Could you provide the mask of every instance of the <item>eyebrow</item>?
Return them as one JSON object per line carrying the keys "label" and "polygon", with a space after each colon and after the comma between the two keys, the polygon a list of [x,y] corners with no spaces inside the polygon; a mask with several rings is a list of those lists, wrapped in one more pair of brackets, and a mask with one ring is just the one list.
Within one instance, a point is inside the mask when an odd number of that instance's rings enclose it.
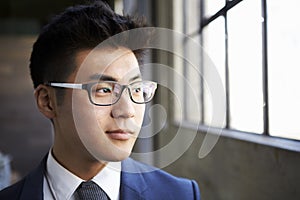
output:
{"label": "eyebrow", "polygon": [[135,76],[130,79],[129,78],[129,82],[130,82],[134,81],[138,79],[142,79],[141,75],[139,74]]}
{"label": "eyebrow", "polygon": [[[94,74],[89,77],[91,80],[104,81],[113,81],[117,82],[119,81],[115,78],[109,75],[101,74]],[[133,77],[129,79],[129,82],[131,82],[138,79],[142,79],[141,75],[139,74],[138,74]]]}
{"label": "eyebrow", "polygon": [[110,81],[117,81],[117,79],[111,76],[103,74],[94,74],[89,77],[91,80]]}

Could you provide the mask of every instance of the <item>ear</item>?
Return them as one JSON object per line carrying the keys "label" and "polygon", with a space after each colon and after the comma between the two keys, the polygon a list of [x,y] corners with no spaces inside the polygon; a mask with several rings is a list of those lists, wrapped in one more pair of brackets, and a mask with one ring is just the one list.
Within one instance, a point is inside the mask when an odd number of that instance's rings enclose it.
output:
{"label": "ear", "polygon": [[48,118],[51,119],[55,117],[55,97],[52,92],[51,94],[50,88],[44,85],[39,85],[35,90],[34,94],[39,111],[43,114]]}

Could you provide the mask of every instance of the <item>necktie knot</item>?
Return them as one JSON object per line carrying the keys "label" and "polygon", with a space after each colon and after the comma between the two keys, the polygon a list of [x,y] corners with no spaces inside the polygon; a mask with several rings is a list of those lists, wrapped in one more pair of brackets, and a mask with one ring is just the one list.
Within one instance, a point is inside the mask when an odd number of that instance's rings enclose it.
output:
{"label": "necktie knot", "polygon": [[78,196],[79,200],[109,200],[109,198],[102,188],[97,185],[97,184],[92,181],[88,181],[86,182],[82,182],[76,190],[76,192]]}

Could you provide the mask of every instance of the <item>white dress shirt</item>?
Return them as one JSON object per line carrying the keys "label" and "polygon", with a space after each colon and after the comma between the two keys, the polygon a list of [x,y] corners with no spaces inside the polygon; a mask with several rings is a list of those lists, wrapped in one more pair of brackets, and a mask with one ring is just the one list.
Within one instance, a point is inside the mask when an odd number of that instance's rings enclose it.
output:
{"label": "white dress shirt", "polygon": [[[75,200],[74,192],[81,183],[81,182],[86,181],[78,177],[59,164],[52,155],[50,150],[47,160],[46,167],[47,167],[46,176],[44,176],[44,187],[43,185],[44,199],[47,200]],[[111,200],[119,200],[119,196],[121,173],[121,162],[114,162],[112,163],[108,163],[92,180],[104,190]]]}

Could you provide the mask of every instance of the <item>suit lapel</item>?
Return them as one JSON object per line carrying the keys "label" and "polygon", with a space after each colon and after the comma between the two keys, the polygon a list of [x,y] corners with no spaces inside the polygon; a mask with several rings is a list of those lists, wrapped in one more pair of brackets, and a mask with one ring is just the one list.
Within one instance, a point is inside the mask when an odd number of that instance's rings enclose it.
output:
{"label": "suit lapel", "polygon": [[[121,182],[120,195],[121,200],[133,199],[138,200],[142,200],[146,198],[143,194],[144,191],[147,190],[147,185],[142,174],[143,170],[141,166],[138,166],[138,164],[130,158],[123,161],[122,162]],[[43,192],[44,172],[45,174],[47,156],[45,156],[39,166],[26,177],[20,198],[20,200],[26,200],[30,198],[32,200],[43,200]]]}
{"label": "suit lapel", "polygon": [[43,200],[43,185],[44,173],[46,168],[46,164],[47,156],[45,156],[39,166],[26,177],[20,198],[20,200],[29,200],[27,199],[36,200]]}
{"label": "suit lapel", "polygon": [[120,197],[121,200],[131,199],[135,199],[140,200],[145,199],[143,193],[146,189],[147,191],[147,186],[142,174],[142,170],[130,157],[122,162],[121,182]]}

